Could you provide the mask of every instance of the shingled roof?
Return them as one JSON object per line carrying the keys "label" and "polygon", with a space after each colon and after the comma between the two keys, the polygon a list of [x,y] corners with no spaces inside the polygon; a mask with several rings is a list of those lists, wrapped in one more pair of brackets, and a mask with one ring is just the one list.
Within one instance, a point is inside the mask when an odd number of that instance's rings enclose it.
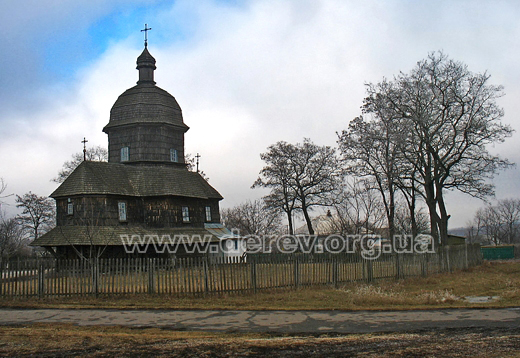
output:
{"label": "shingled roof", "polygon": [[109,123],[104,127],[103,131],[107,132],[110,128],[118,126],[140,123],[151,123],[168,124],[176,126],[186,131],[190,128],[185,125],[183,121],[181,108],[173,96],[166,91],[152,84],[146,83],[139,84],[127,90],[121,94],[114,104],[111,110]]}
{"label": "shingled roof", "polygon": [[66,197],[77,195],[107,194],[129,196],[145,197],[154,196],[176,196],[207,199],[216,199],[221,200],[222,196],[205,180],[197,173],[186,170],[188,169],[169,166],[135,166],[116,163],[83,161],[51,195],[52,198]]}

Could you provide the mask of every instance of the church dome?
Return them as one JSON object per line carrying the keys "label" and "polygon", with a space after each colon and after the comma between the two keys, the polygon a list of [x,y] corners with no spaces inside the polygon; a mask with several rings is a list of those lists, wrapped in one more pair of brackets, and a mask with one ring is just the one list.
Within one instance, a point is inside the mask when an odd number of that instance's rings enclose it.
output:
{"label": "church dome", "polygon": [[140,123],[158,123],[174,125],[183,128],[187,130],[188,128],[183,121],[181,108],[175,98],[166,91],[156,86],[152,76],[155,69],[155,60],[146,47],[137,60],[137,68],[139,71],[139,80],[135,86],[122,93],[111,108],[109,124],[102,130],[105,132],[112,127]]}
{"label": "church dome", "polygon": [[127,90],[118,97],[111,110],[109,123],[102,130],[108,134],[109,148],[109,162],[115,162],[131,164],[140,163],[150,164],[148,163],[170,164],[185,167],[184,152],[184,134],[189,128],[183,121],[182,111],[176,99],[168,92],[156,86],[154,79],[155,60],[146,47],[137,60],[137,68],[139,72],[139,80],[135,86]]}
{"label": "church dome", "polygon": [[184,124],[181,109],[175,98],[166,91],[158,87],[151,83],[140,83],[121,94],[114,104],[111,110],[109,123],[104,129],[105,133],[109,129],[113,127],[125,125],[147,123],[168,124],[187,129],[189,128]]}

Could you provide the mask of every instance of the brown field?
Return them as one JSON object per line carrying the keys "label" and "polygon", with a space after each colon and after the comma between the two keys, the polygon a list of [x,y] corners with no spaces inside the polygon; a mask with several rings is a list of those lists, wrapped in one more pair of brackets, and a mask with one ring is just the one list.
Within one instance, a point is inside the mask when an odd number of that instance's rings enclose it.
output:
{"label": "brown field", "polygon": [[80,355],[90,357],[146,357],[150,356],[165,357],[241,357],[246,356],[269,357],[337,357],[352,356],[375,357],[447,357],[516,357],[520,356],[520,328],[506,330],[500,329],[454,329],[435,331],[354,335],[337,335],[331,334],[309,335],[236,334],[226,333],[183,332],[155,329],[135,329],[120,327],[80,327],[62,324],[56,325],[37,324],[24,327],[0,327],[0,356],[37,357],[59,357]]}

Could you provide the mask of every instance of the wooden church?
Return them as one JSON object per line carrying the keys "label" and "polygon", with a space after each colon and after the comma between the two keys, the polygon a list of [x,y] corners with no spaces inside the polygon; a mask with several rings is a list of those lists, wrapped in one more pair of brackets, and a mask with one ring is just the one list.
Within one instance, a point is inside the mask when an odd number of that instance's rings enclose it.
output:
{"label": "wooden church", "polygon": [[[158,256],[171,254],[172,250],[160,250],[160,244],[164,237],[182,237],[184,243],[174,250],[177,256],[190,252],[190,244],[200,241],[217,243],[231,233],[220,224],[219,203],[222,197],[199,173],[188,170],[185,160],[184,135],[189,128],[184,122],[180,106],[172,95],[157,86],[154,80],[155,60],[148,50],[146,41],[145,48],[137,60],[139,79],[136,85],[120,95],[111,109],[109,123],[102,129],[108,136],[108,162],[83,161],[50,196],[56,200],[57,226],[49,232],[34,241],[31,245],[43,247],[59,258],[73,258],[78,256],[123,257],[130,255]],[[130,254],[124,244],[127,239],[142,240],[141,249]],[[149,245],[151,241],[158,245]]]}

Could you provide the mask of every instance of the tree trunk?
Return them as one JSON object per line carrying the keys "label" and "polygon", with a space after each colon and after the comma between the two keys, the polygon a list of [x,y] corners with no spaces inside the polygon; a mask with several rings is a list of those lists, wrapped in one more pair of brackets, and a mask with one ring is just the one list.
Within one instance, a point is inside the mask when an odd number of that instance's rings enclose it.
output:
{"label": "tree trunk", "polygon": [[393,241],[395,233],[395,193],[393,185],[389,184],[389,206],[387,214],[388,214],[388,222],[389,238]]}
{"label": "tree trunk", "polygon": [[426,196],[425,200],[428,207],[430,219],[431,234],[435,241],[435,242],[439,243],[439,217],[437,213],[437,207],[435,198],[434,194],[434,190],[433,183],[429,183],[424,185],[425,191],[425,196]]}
{"label": "tree trunk", "polygon": [[307,224],[308,230],[310,235],[314,235],[314,230],[312,226],[312,222],[310,217],[308,213],[308,208],[306,204],[305,196],[303,193],[300,197],[301,204],[301,208],[306,222]]}
{"label": "tree trunk", "polygon": [[412,237],[415,239],[419,233],[418,234],[418,230],[416,218],[416,204],[415,189],[412,189],[412,195],[409,208],[410,212],[410,216],[411,226]]}
{"label": "tree trunk", "polygon": [[437,194],[437,203],[439,208],[440,216],[438,223],[440,240],[442,245],[444,246],[448,245],[448,221],[450,216],[448,215],[443,198],[442,188],[440,184],[436,184]]}
{"label": "tree trunk", "polygon": [[308,213],[307,207],[306,207],[302,205],[302,210],[305,220],[307,224],[307,227],[310,235],[314,235],[314,230],[312,226],[312,222],[310,217]]}
{"label": "tree trunk", "polygon": [[286,211],[287,217],[288,217],[289,235],[294,235],[294,231],[292,217],[292,211]]}
{"label": "tree trunk", "polygon": [[419,233],[418,230],[416,218],[416,192],[415,181],[416,180],[412,179],[411,190],[411,196],[409,205],[410,215],[411,226],[412,236],[415,239]]}

